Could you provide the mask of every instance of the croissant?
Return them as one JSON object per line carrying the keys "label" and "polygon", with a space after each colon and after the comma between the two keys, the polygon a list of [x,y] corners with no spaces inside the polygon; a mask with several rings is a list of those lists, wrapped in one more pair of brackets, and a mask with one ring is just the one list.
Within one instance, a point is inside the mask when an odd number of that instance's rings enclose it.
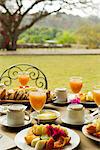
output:
{"label": "croissant", "polygon": [[2,89],[0,95],[0,99],[3,100],[1,99],[6,99],[6,89]]}
{"label": "croissant", "polygon": [[15,91],[12,89],[11,89],[7,91],[7,99],[10,100],[10,99],[13,100],[14,98]]}

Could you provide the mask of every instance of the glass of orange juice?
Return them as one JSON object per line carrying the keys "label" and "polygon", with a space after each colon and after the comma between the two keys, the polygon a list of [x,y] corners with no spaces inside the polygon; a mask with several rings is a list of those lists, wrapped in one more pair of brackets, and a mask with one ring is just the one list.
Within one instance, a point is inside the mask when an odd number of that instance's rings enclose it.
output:
{"label": "glass of orange juice", "polygon": [[77,95],[80,91],[83,85],[82,79],[83,78],[78,76],[74,76],[70,78],[70,85],[72,92],[76,94]]}
{"label": "glass of orange juice", "polygon": [[98,107],[98,117],[100,117],[100,85],[98,85],[94,87],[93,90],[93,96],[94,100]]}
{"label": "glass of orange juice", "polygon": [[[32,107],[38,114],[36,114],[39,115],[40,111],[43,109],[44,105],[46,102],[46,93],[42,91],[37,91],[35,92],[30,92],[29,96],[29,100]],[[39,120],[38,116],[37,116],[38,120],[38,124],[39,124]]]}
{"label": "glass of orange juice", "polygon": [[18,75],[18,79],[20,83],[23,87],[25,87],[29,81],[29,73],[27,72],[19,72]]}

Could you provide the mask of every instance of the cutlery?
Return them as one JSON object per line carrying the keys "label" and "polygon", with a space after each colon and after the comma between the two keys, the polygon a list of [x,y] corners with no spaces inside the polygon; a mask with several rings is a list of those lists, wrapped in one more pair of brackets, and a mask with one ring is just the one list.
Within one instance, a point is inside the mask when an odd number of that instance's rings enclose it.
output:
{"label": "cutlery", "polygon": [[98,109],[95,109],[97,110],[90,114],[91,118],[92,117],[98,114]]}

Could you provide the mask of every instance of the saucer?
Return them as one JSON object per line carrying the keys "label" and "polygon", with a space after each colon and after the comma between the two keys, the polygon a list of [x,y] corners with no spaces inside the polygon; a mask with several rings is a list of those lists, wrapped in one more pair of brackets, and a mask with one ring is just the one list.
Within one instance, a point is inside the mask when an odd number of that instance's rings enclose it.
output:
{"label": "saucer", "polygon": [[69,103],[66,98],[66,101],[64,101],[60,100],[56,98],[53,100],[53,104],[61,106],[68,105]]}
{"label": "saucer", "polygon": [[91,123],[92,120],[90,120],[85,117],[85,118],[84,122],[79,123],[75,123],[69,122],[67,118],[64,116],[62,118],[61,116],[61,121],[66,124],[73,125],[84,125],[90,123]]}
{"label": "saucer", "polygon": [[35,113],[35,111],[30,114],[31,118],[38,120],[38,118],[40,122],[50,122],[54,121],[58,118],[60,117],[60,112],[59,112],[55,110],[47,109],[43,109],[39,115],[38,115],[36,111]]}
{"label": "saucer", "polygon": [[16,125],[12,126],[14,125],[9,125],[7,122],[7,115],[2,115],[4,116],[0,116],[0,124],[7,127],[22,127],[27,125],[31,123],[32,119],[28,120],[30,121],[25,120],[24,123],[25,124],[20,125]]}

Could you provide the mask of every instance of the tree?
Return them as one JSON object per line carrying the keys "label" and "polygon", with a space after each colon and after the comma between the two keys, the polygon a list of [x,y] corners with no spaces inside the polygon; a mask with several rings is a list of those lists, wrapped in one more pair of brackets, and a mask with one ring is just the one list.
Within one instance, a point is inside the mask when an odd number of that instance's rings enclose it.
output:
{"label": "tree", "polygon": [[75,37],[73,33],[65,31],[63,31],[63,32],[58,34],[56,38],[57,42],[60,44],[71,44],[76,42],[75,39]]}
{"label": "tree", "polygon": [[[16,50],[17,46],[17,43],[16,45],[19,35],[21,34],[26,30],[32,26],[39,20],[53,13],[54,13],[58,12],[62,10],[75,9],[73,8],[77,9],[89,7],[93,6],[91,5],[91,1],[93,0],[0,0],[0,22],[2,27],[0,29],[1,32],[3,32],[3,34],[6,34],[6,38],[7,44],[4,46],[9,50]],[[25,17],[27,17],[25,22],[23,24],[23,18],[25,21]],[[27,22],[27,18],[30,17],[30,18]]]}
{"label": "tree", "polygon": [[77,32],[76,33],[77,37],[78,35],[78,39],[81,44],[85,44],[88,45],[88,48],[99,48],[100,46],[100,24],[96,25],[87,24],[79,28]]}

